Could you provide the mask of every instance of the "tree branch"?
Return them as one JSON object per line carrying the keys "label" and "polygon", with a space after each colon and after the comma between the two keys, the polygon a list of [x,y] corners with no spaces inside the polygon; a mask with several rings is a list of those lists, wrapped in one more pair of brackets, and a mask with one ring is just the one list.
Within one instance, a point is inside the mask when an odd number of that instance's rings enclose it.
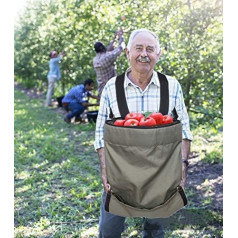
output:
{"label": "tree branch", "polygon": [[195,110],[193,109],[189,109],[190,113],[191,112],[199,114],[198,113],[205,115],[214,116],[215,115],[215,117],[222,119],[224,118],[222,116],[218,116],[217,114],[213,114],[200,111]]}

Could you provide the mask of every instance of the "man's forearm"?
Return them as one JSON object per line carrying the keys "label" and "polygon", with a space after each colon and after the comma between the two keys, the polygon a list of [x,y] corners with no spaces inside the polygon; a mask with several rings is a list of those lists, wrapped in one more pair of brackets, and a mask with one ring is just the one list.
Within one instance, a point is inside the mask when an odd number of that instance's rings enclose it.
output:
{"label": "man's forearm", "polygon": [[104,148],[101,148],[97,150],[97,151],[100,161],[101,170],[106,168],[105,161],[105,157]]}
{"label": "man's forearm", "polygon": [[102,182],[105,190],[107,193],[110,189],[110,185],[108,184],[106,172],[106,168],[105,157],[104,148],[101,148],[97,150],[98,155],[100,160],[101,176]]}
{"label": "man's forearm", "polygon": [[107,51],[112,51],[113,50],[113,46],[116,38],[116,35],[114,35],[114,37],[112,41],[107,48]]}
{"label": "man's forearm", "polygon": [[100,97],[95,95],[90,95],[91,98],[98,100],[100,100]]}
{"label": "man's forearm", "polygon": [[182,166],[182,178],[181,185],[184,189],[185,187],[187,174],[188,160],[189,155],[190,151],[190,144],[191,144],[190,140],[184,139],[182,141],[182,161],[183,159]]}
{"label": "man's forearm", "polygon": [[190,151],[190,149],[191,141],[186,139],[183,139],[182,142],[182,156],[183,160],[188,160],[189,155]]}
{"label": "man's forearm", "polygon": [[99,106],[99,103],[82,103],[83,108],[84,107],[95,106]]}

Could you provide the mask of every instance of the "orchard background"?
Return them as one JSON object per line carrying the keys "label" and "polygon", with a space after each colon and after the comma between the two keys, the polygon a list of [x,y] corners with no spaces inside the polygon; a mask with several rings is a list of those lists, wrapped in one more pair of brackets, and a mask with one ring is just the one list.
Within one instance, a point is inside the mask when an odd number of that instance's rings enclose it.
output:
{"label": "orchard background", "polygon": [[[49,109],[43,106],[47,89],[47,80],[49,53],[53,50],[65,50],[67,54],[60,64],[62,77],[56,88],[54,97],[62,96],[72,87],[90,77],[97,82],[92,63],[95,54],[93,44],[99,40],[108,45],[112,39],[114,32],[119,28],[124,29],[124,38],[127,43],[130,32],[138,28],[148,28],[158,34],[163,54],[155,69],[174,77],[179,81],[183,89],[186,106],[189,114],[194,139],[189,160],[190,164],[185,192],[189,202],[186,207],[167,220],[166,237],[202,238],[223,237],[223,74],[223,5],[221,0],[154,0],[150,1],[134,0],[42,0],[28,1],[25,9],[19,16],[15,24],[14,55],[14,75],[15,85],[14,108],[14,151],[15,155],[14,170],[15,194],[14,219],[14,232],[16,238],[29,237],[82,238],[97,237],[100,202],[102,187],[98,157],[93,147],[95,124],[67,124],[62,120],[66,112],[56,107]],[[128,219],[123,237],[142,237],[142,219]],[[124,53],[117,59],[116,66],[119,74],[127,69],[128,62]]]}
{"label": "orchard background", "polygon": [[[90,77],[97,80],[93,68],[92,61],[95,54],[93,44],[99,40],[108,45],[112,39],[114,32],[121,27],[125,32],[124,37],[126,44],[131,31],[138,28],[147,28],[157,33],[159,37],[163,54],[156,69],[164,73],[175,77],[182,84],[187,109],[191,116],[195,115],[192,125],[209,123],[215,130],[221,125],[223,101],[222,64],[222,53],[223,49],[222,42],[222,0],[154,0],[150,1],[136,0],[89,0],[85,1],[75,0],[40,1],[36,0],[28,3],[26,10],[22,13],[15,25],[15,79],[27,87],[35,87],[43,91],[47,91],[47,81],[46,77],[48,70],[49,53],[53,50],[60,51],[65,48],[67,55],[61,64],[62,78],[56,90],[55,96],[60,96],[66,94],[68,89]],[[126,70],[128,66],[128,62],[124,53],[116,62],[117,70],[119,74]]]}

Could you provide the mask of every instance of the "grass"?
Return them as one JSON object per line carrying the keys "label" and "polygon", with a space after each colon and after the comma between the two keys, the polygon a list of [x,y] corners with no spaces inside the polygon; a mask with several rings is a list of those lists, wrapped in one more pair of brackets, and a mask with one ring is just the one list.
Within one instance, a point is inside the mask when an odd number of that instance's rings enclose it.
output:
{"label": "grass", "polygon": [[[42,102],[38,99],[31,99],[20,91],[15,90],[15,165],[14,169],[15,191],[15,205],[14,209],[15,221],[15,237],[34,237],[41,238],[52,237],[59,238],[80,237],[84,238],[89,237],[97,237],[98,231],[98,223],[102,189],[98,157],[93,147],[94,137],[94,124],[85,124],[81,125],[75,124],[68,125],[63,121],[62,116],[54,111],[43,107]],[[217,211],[213,211],[191,206],[181,210],[169,219],[168,218],[166,229],[166,237],[222,237],[221,225],[222,221],[222,215]],[[142,218],[127,219],[126,231],[123,233],[123,237],[141,237]],[[207,155],[213,150],[207,146],[206,146],[203,159],[211,163],[217,155],[213,156],[211,161]],[[201,153],[204,148],[201,148],[199,139],[193,146],[194,151]],[[220,144],[216,147],[212,146],[216,152],[221,153]],[[197,195],[191,190],[187,195],[192,197]],[[212,140],[220,140],[220,136],[213,135]],[[207,138],[202,134],[196,132],[196,136]],[[210,203],[208,199],[203,203]],[[220,159],[215,161],[220,163]]]}
{"label": "grass", "polygon": [[223,135],[222,131],[217,131],[217,132],[213,130],[203,126],[200,126],[193,130],[194,140],[192,144],[192,147],[193,151],[197,152],[202,160],[207,163],[222,163],[223,161]]}

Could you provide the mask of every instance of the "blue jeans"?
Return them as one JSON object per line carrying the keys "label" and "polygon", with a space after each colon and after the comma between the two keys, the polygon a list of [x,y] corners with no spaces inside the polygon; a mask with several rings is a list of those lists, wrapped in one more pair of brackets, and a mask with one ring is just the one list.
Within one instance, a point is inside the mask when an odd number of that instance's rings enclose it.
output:
{"label": "blue jeans", "polygon": [[68,108],[71,112],[67,114],[67,118],[72,119],[70,118],[77,117],[78,117],[84,112],[85,108],[86,107],[84,107],[79,103],[69,103],[68,106]]}
{"label": "blue jeans", "polygon": [[[98,238],[121,238],[121,234],[124,230],[124,223],[126,218],[120,216],[114,215],[105,211],[104,206],[104,205],[106,194],[104,190],[102,196],[101,211],[99,223],[99,233]],[[144,218],[143,221],[143,233],[142,237],[145,238],[164,238],[164,232],[162,224],[163,218],[159,218],[153,219]]]}

